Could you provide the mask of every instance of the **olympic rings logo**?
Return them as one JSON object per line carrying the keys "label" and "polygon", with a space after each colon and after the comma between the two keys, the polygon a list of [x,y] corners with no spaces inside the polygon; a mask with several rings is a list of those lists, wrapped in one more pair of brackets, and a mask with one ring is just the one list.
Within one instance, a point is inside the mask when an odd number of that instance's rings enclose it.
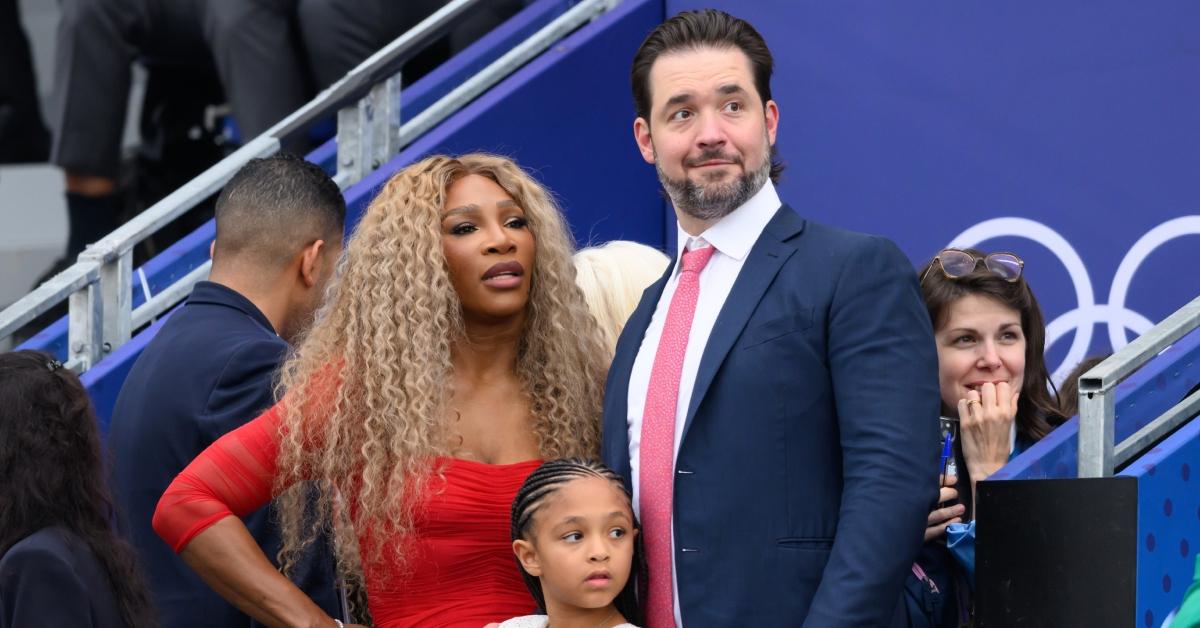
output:
{"label": "olympic rings logo", "polygon": [[1115,351],[1127,345],[1126,329],[1140,335],[1155,325],[1141,314],[1126,307],[1125,302],[1134,275],[1140,266],[1155,249],[1176,238],[1188,235],[1200,235],[1200,216],[1193,215],[1168,220],[1149,231],[1136,242],[1122,260],[1114,276],[1107,304],[1096,303],[1092,282],[1082,259],[1066,239],[1054,230],[1036,221],[1023,218],[1008,217],[991,219],[968,228],[953,239],[948,246],[959,248],[974,247],[991,238],[1010,236],[1027,238],[1045,246],[1061,261],[1072,279],[1078,306],[1056,318],[1046,326],[1046,345],[1047,349],[1073,329],[1076,333],[1067,354],[1052,376],[1055,382],[1060,382],[1074,366],[1084,359],[1091,342],[1095,324],[1107,324],[1111,348]]}

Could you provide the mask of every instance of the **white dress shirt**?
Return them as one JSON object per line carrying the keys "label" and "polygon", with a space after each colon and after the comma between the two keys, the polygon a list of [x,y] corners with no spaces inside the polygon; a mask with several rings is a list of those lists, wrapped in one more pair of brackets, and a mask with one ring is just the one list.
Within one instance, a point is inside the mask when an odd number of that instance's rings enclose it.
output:
{"label": "white dress shirt", "polygon": [[[715,322],[753,246],[782,203],[769,179],[759,191],[744,204],[699,235],[692,238],[678,226],[678,249],[673,273],[664,288],[642,342],[631,371],[628,388],[627,411],[628,436],[634,510],[640,513],[639,476],[639,456],[642,422],[653,363],[661,337],[669,306],[678,284],[680,262],[683,251],[712,246],[717,249],[699,275],[699,294],[682,367],[675,421],[674,452],[678,456],[686,416],[701,358]],[[674,611],[676,626],[682,626],[677,583],[673,567]]]}

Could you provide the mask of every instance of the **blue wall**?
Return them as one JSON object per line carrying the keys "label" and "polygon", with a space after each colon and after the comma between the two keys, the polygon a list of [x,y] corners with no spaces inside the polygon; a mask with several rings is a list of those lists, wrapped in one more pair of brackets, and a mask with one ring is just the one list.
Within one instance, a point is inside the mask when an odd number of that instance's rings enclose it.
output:
{"label": "blue wall", "polygon": [[[781,195],[812,219],[891,237],[918,264],[952,241],[1020,253],[1050,325],[1052,368],[1062,362],[1081,333],[1066,369],[1085,356],[1125,344],[1124,324],[1140,333],[1200,293],[1200,79],[1194,24],[1200,23],[1200,4],[1178,0],[1147,4],[1104,0],[1085,4],[1028,2],[970,3],[939,1],[927,3],[708,0],[704,2],[666,0],[667,14],[710,5],[747,19],[763,33],[777,60],[773,93],[781,109],[780,151],[788,166]],[[960,234],[999,216],[1025,220],[986,224],[963,239]],[[1114,282],[1123,263],[1128,275]]]}

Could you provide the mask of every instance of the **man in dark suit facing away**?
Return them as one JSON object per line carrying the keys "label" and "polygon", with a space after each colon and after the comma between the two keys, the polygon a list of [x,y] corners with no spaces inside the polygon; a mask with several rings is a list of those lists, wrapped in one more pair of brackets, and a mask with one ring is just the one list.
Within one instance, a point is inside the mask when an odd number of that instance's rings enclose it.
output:
{"label": "man in dark suit facing away", "polygon": [[[186,302],[172,314],[135,363],[117,399],[108,440],[114,456],[114,489],[123,514],[125,533],[138,552],[162,625],[174,628],[190,626],[250,626],[253,621],[214,593],[152,530],[151,520],[157,501],[172,479],[200,452],[225,433],[248,422],[274,403],[273,378],[289,347],[309,324],[341,252],[346,206],[338,187],[319,167],[294,156],[282,154],[249,162],[227,184],[216,203],[216,235],[210,279],[197,284]],[[331,615],[340,616],[332,554],[324,545],[317,547],[295,574],[298,585]],[[247,517],[247,526],[269,557],[277,554],[280,538],[267,507]]]}
{"label": "man in dark suit facing away", "polygon": [[620,338],[608,380],[604,411],[604,459],[630,482],[643,530],[649,573],[646,626],[650,628],[734,626],[888,626],[901,619],[901,586],[921,543],[927,514],[936,496],[938,390],[935,344],[911,264],[890,240],[818,225],[780,201],[772,181],[780,167],[772,159],[781,111],[770,95],[772,56],[764,40],[750,24],[717,10],[680,13],[655,29],[636,52],[631,76],[637,115],[633,131],[642,157],[656,168],[678,219],[678,255],[664,276],[647,290]]}

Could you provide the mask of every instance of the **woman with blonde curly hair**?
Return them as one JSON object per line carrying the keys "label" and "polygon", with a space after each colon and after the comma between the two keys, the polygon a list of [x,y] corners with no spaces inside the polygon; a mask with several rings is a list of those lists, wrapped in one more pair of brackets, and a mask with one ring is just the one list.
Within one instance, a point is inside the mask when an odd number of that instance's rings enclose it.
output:
{"label": "woman with blonde curly hair", "polygon": [[[154,527],[213,588],[251,616],[271,625],[342,626],[327,616],[271,565],[236,518],[278,496],[284,543],[280,558],[285,572],[300,550],[322,532],[333,535],[343,576],[366,587],[376,626],[478,626],[530,611],[534,605],[512,561],[508,532],[509,507],[516,491],[541,460],[597,455],[605,362],[600,335],[573,280],[572,244],[560,213],[544,189],[508,159],[478,153],[457,158],[433,156],[400,171],[387,182],[356,229],[314,326],[281,370],[279,405],[218,441],[183,471],[163,496],[155,516]],[[302,482],[319,483],[315,501]]]}

